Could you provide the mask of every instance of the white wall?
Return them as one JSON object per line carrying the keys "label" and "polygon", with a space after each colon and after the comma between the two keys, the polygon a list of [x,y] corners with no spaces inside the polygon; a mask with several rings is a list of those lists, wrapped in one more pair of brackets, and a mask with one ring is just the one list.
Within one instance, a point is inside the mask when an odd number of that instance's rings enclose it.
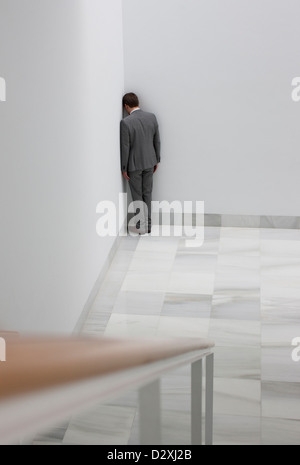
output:
{"label": "white wall", "polygon": [[155,199],[178,200],[205,200],[207,213],[263,215],[299,215],[300,133],[299,129],[300,103],[294,103],[291,98],[293,77],[300,75],[299,51],[300,35],[300,4],[298,0],[124,0],[125,90],[139,93],[145,109],[156,112],[161,125],[162,139],[162,165],[155,184]]}
{"label": "white wall", "polygon": [[120,0],[0,0],[0,74],[7,82],[7,103],[0,103],[0,191],[1,213],[0,244],[0,328],[8,330],[52,332],[72,332],[113,244],[113,238],[101,239],[96,235],[96,206],[101,199],[117,201],[122,185],[119,167],[119,121],[121,117],[121,99],[123,91],[122,9]]}

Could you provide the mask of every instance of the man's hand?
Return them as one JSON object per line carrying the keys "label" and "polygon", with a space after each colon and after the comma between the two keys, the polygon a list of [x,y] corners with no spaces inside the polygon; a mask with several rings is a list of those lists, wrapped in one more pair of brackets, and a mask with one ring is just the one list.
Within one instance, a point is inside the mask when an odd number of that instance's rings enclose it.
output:
{"label": "man's hand", "polygon": [[130,179],[127,172],[123,172],[122,174],[124,178],[128,181],[130,180]]}
{"label": "man's hand", "polygon": [[158,169],[159,165],[157,164],[154,168],[154,172],[155,174]]}

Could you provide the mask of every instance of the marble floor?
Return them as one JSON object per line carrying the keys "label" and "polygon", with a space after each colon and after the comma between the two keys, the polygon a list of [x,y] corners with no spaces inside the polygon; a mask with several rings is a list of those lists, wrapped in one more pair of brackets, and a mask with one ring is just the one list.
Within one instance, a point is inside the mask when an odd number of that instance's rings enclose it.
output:
{"label": "marble floor", "polygon": [[[172,237],[126,237],[122,239],[110,268],[82,330],[83,334],[127,337],[144,336],[208,337],[216,341],[215,398],[215,419],[214,444],[253,445],[300,444],[300,364],[292,361],[292,339],[300,336],[300,230],[250,228],[206,227],[204,246],[188,248],[184,238]],[[130,392],[121,398],[106,405],[95,406],[93,411],[72,419],[66,425],[59,427],[50,434],[36,438],[35,444],[138,444],[137,392]],[[190,440],[190,368],[182,368],[165,376],[162,381],[163,444],[186,445]]]}

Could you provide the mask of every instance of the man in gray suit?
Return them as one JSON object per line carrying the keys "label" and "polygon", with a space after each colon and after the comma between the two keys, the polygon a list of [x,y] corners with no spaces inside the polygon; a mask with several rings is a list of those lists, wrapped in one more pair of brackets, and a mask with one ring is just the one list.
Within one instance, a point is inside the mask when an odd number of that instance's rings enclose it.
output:
{"label": "man in gray suit", "polygon": [[129,115],[128,117],[121,121],[121,167],[124,178],[129,182],[133,200],[135,202],[143,202],[147,205],[149,217],[137,224],[137,228],[141,234],[151,233],[151,209],[153,182],[153,174],[157,171],[160,160],[160,137],[158,123],[154,114],[142,111],[139,106],[139,98],[133,93],[128,93],[123,98],[123,105]]}

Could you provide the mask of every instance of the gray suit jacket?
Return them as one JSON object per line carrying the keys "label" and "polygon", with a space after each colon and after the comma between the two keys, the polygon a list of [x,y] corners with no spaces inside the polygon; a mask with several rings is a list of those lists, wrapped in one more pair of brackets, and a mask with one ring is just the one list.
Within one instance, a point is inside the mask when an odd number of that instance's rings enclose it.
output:
{"label": "gray suit jacket", "polygon": [[160,137],[158,124],[155,115],[141,110],[136,110],[128,117],[121,121],[121,168],[122,172],[126,172],[150,169],[160,162]]}

